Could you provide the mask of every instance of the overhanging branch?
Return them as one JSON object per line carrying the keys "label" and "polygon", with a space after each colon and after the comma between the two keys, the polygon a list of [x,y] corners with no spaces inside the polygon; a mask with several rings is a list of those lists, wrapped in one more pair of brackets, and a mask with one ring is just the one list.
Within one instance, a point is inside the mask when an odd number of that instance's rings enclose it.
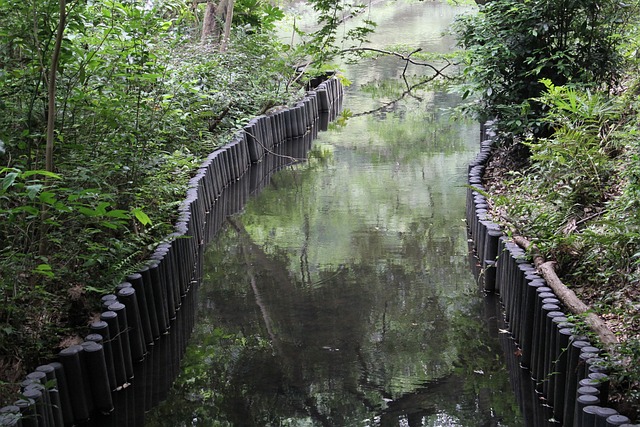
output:
{"label": "overhanging branch", "polygon": [[404,71],[402,72],[404,77],[408,64],[412,64],[429,68],[437,74],[435,75],[445,78],[451,78],[442,72],[453,64],[447,60],[443,59],[448,63],[440,69],[430,63],[417,61],[410,57],[413,55],[422,51],[422,48],[418,48],[410,53],[407,54],[381,49],[366,47],[360,47],[356,48],[350,48],[342,50],[340,53],[361,52],[373,52],[385,55],[397,57],[406,62]]}
{"label": "overhanging branch", "polygon": [[405,84],[407,84],[407,89],[400,94],[397,98],[391,101],[385,103],[378,107],[374,109],[359,113],[353,114],[352,117],[357,117],[376,113],[392,106],[396,104],[407,96],[412,95],[412,91],[417,88],[425,85],[430,82],[434,80],[438,76],[432,76],[422,81],[411,86],[409,86],[405,78]]}

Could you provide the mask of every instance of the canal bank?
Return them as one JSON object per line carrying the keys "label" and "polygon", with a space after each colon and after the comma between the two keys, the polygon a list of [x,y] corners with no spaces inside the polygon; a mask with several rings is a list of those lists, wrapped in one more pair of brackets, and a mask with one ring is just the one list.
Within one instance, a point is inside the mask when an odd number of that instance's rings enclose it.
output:
{"label": "canal bank", "polygon": [[510,342],[505,343],[515,356],[512,360],[522,379],[521,389],[527,389],[544,404],[533,412],[534,418],[531,425],[602,426],[630,425],[630,419],[611,408],[612,404],[609,400],[609,380],[605,358],[608,349],[593,344],[588,337],[579,333],[572,313],[565,305],[575,303],[564,295],[559,295],[561,284],[549,284],[541,274],[540,261],[536,267],[530,255],[499,225],[491,220],[483,178],[486,165],[492,154],[494,143],[489,127],[482,127],[480,152],[469,166],[467,200],[467,223],[475,261],[475,276],[485,291],[499,296],[501,307],[498,315]]}
{"label": "canal bank", "polygon": [[270,115],[262,115],[252,120],[227,144],[210,154],[190,181],[186,198],[179,206],[180,215],[174,230],[156,249],[144,265],[116,287],[112,294],[102,296],[102,314],[91,323],[81,344],[70,346],[60,351],[56,360],[38,367],[22,381],[20,394],[14,404],[0,408],[0,425],[29,427],[88,426],[137,427],[145,425],[145,414],[165,399],[169,389],[178,374],[194,323],[198,289],[201,283],[204,250],[219,230],[228,216],[242,209],[250,192],[258,191],[267,184],[271,175],[286,163],[305,158],[312,141],[336,116],[341,107],[343,90],[337,77],[322,81],[301,100],[292,106],[279,108]]}
{"label": "canal bank", "polygon": [[[490,331],[492,321],[485,317],[485,306],[468,264],[467,236],[464,221],[467,165],[477,153],[477,124],[452,121],[448,111],[460,101],[456,96],[437,90],[419,89],[390,105],[406,89],[401,78],[404,64],[387,57],[346,65],[343,73],[353,84],[346,89],[344,104],[346,125],[334,127],[314,142],[308,161],[279,171],[265,190],[249,201],[240,215],[234,216],[207,251],[196,326],[181,375],[166,402],[149,418],[149,426],[191,424],[340,426],[345,425],[431,425],[436,426],[523,425],[523,418],[511,386],[498,335]],[[416,37],[425,51],[449,51],[455,41],[441,34],[460,10],[447,5],[421,2],[398,2],[380,9],[379,39],[372,38],[372,44],[383,46],[397,41],[399,26],[406,30],[404,38]],[[424,68],[410,69],[408,75],[423,73]]]}

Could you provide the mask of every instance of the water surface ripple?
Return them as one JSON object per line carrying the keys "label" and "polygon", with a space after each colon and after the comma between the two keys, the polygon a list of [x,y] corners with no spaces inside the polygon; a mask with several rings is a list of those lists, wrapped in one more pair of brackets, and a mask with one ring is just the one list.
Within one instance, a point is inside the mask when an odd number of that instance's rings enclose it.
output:
{"label": "water surface ripple", "polygon": [[[320,135],[306,161],[287,168],[274,175],[269,186],[250,200],[241,214],[232,217],[206,254],[205,280],[200,289],[200,306],[194,336],[185,359],[184,371],[167,403],[151,414],[148,425],[191,426],[519,426],[522,422],[496,336],[489,333],[484,303],[470,270],[465,223],[466,167],[478,150],[478,128],[474,124],[451,120],[447,111],[459,102],[455,96],[442,92],[422,90],[372,114],[357,114],[374,110],[404,90],[400,77],[404,65],[391,58],[345,64],[344,75],[353,82],[346,93],[344,107],[354,115],[343,125]],[[452,38],[441,36],[455,15],[465,11],[445,4],[400,1],[376,5],[370,16],[380,24],[371,44],[382,48],[399,43],[420,46],[429,51],[451,51]],[[410,75],[424,73],[423,69],[411,69]]]}

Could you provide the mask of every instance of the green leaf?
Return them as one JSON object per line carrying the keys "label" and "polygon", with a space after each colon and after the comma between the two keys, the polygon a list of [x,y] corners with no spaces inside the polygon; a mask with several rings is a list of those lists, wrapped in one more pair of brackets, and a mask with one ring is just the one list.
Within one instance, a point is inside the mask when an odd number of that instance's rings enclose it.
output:
{"label": "green leaf", "polygon": [[85,285],[83,288],[85,291],[90,292],[96,293],[101,295],[106,293],[110,291],[109,290],[108,288],[100,288],[88,285]]}
{"label": "green leaf", "polygon": [[95,210],[85,207],[81,206],[77,208],[78,212],[79,212],[84,215],[91,217],[94,217],[99,215]]}
{"label": "green leaf", "polygon": [[138,79],[149,81],[154,81],[162,77],[162,75],[157,73],[145,73],[147,74],[142,74],[137,76]]}
{"label": "green leaf", "polygon": [[35,199],[37,194],[39,193],[43,186],[42,184],[33,184],[35,185],[30,185],[26,187],[27,196],[28,196],[30,200],[34,200]]}
{"label": "green leaf", "polygon": [[106,216],[116,218],[124,219],[128,219],[130,214],[123,210],[114,209],[116,210],[107,211]]}
{"label": "green leaf", "polygon": [[95,210],[98,215],[106,215],[107,211],[105,209],[111,205],[109,202],[100,202],[96,208]]}
{"label": "green leaf", "polygon": [[20,206],[10,210],[14,213],[24,212],[33,216],[35,216],[39,214],[39,210],[32,206]]}
{"label": "green leaf", "polygon": [[141,210],[143,209],[137,208],[133,208],[131,212],[136,218],[143,226],[149,225],[153,224],[152,223],[151,219],[147,216],[148,215]]}
{"label": "green leaf", "polygon": [[48,264],[39,264],[33,271],[33,273],[40,274],[50,278],[54,278],[55,276],[50,265]]}
{"label": "green leaf", "polygon": [[13,185],[18,174],[17,172],[10,172],[3,178],[2,183],[2,192],[6,192],[7,189]]}
{"label": "green leaf", "polygon": [[109,229],[115,230],[119,228],[119,224],[116,222],[101,221],[100,224],[102,226]]}
{"label": "green leaf", "polygon": [[52,192],[46,192],[46,191],[39,194],[39,200],[44,203],[46,204],[53,205],[57,202],[57,200],[54,193]]}
{"label": "green leaf", "polygon": [[59,175],[45,170],[30,170],[32,171],[27,171],[22,173],[22,178],[27,178],[36,175],[40,175],[56,179],[61,179],[63,178]]}

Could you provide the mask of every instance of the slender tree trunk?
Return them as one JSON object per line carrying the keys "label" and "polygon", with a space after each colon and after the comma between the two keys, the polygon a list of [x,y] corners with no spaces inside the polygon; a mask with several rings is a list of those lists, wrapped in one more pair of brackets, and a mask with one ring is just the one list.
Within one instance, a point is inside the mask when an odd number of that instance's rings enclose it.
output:
{"label": "slender tree trunk", "polygon": [[231,29],[233,15],[234,5],[235,0],[227,0],[226,11],[224,19],[225,24],[224,28],[224,32],[220,47],[220,52],[226,51]]}
{"label": "slender tree trunk", "polygon": [[48,84],[48,110],[47,125],[45,167],[47,171],[52,172],[54,167],[53,158],[55,121],[56,111],[55,105],[56,97],[56,80],[60,54],[66,22],[66,0],[59,0],[59,21],[52,58],[50,66]]}
{"label": "slender tree trunk", "polygon": [[202,29],[201,41],[204,45],[213,36],[216,26],[216,7],[215,3],[211,0],[207,1],[203,22]]}
{"label": "slender tree trunk", "polygon": [[225,51],[227,47],[227,42],[230,35],[234,5],[234,0],[221,0],[216,4],[212,0],[208,0],[203,21],[201,42],[204,44],[211,42],[215,44],[219,43],[221,52]]}
{"label": "slender tree trunk", "polygon": [[[54,163],[53,159],[55,132],[56,100],[57,71],[59,63],[61,49],[66,23],[66,0],[59,0],[59,20],[49,72],[48,82],[48,101],[47,122],[45,156],[45,169],[49,172],[54,172]],[[46,221],[48,215],[47,210],[47,206],[43,203],[41,207],[41,213],[39,251],[39,255],[43,256],[46,255],[48,247],[46,237],[48,229]],[[51,178],[45,177],[45,184]]]}

